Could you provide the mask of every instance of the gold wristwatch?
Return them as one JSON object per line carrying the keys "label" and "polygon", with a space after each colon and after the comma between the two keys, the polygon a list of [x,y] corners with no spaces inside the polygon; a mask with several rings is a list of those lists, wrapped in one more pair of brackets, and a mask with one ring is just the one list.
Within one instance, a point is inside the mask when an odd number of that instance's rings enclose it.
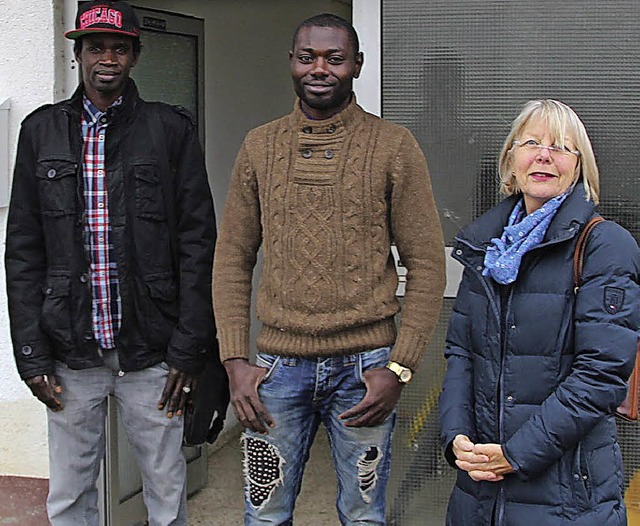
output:
{"label": "gold wristwatch", "polygon": [[405,367],[398,363],[393,361],[391,361],[385,366],[390,370],[396,374],[400,383],[406,384],[410,382],[413,376],[413,372],[409,368]]}

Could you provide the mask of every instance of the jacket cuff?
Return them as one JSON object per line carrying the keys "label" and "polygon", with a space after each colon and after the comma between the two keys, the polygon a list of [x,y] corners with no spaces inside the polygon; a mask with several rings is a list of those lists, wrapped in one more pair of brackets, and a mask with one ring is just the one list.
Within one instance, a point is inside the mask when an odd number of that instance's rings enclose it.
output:
{"label": "jacket cuff", "polygon": [[194,342],[193,337],[188,336],[177,330],[175,330],[168,348],[166,358],[166,362],[169,366],[185,372],[189,374],[197,374],[201,372],[208,352],[210,352],[215,342],[212,342],[208,345],[202,342]]}
{"label": "jacket cuff", "polygon": [[514,470],[514,472],[521,480],[526,481],[530,478],[527,474],[523,473],[521,469],[519,464],[518,464],[510,453],[506,444],[502,444],[502,451],[505,458],[509,463]]}
{"label": "jacket cuff", "polygon": [[17,367],[20,377],[24,380],[41,375],[53,374],[55,370],[54,360],[48,345],[40,341],[32,341],[30,342],[23,342],[14,346],[14,353]]}
{"label": "jacket cuff", "polygon": [[218,328],[217,335],[220,347],[220,358],[222,362],[229,359],[236,358],[242,358],[249,359],[249,327],[232,327],[230,328]]}

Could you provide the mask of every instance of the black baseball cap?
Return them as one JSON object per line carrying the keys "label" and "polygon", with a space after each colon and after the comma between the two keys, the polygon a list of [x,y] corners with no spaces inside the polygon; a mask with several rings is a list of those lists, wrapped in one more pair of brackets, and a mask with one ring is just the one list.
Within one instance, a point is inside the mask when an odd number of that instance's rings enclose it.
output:
{"label": "black baseball cap", "polygon": [[74,40],[87,34],[98,33],[113,33],[125,35],[136,38],[140,37],[140,25],[137,17],[132,7],[127,2],[121,1],[95,0],[82,4],[78,9],[75,22],[76,28],[65,33],[65,37]]}

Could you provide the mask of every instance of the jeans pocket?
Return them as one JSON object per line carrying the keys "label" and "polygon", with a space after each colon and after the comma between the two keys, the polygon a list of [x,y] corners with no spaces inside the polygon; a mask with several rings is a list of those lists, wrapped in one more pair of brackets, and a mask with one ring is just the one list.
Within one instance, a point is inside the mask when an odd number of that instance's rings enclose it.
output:
{"label": "jeans pocket", "polygon": [[387,346],[359,353],[357,363],[358,365],[357,370],[360,382],[363,382],[364,377],[363,374],[366,371],[371,369],[384,367],[389,363],[389,359],[391,352],[391,347]]}
{"label": "jeans pocket", "polygon": [[166,361],[162,361],[157,364],[158,367],[165,371],[169,372],[171,368],[167,363]]}
{"label": "jeans pocket", "polygon": [[281,357],[279,356],[263,353],[257,353],[256,358],[256,366],[261,367],[267,369],[266,375],[262,378],[261,384],[263,384],[269,380],[272,376],[281,361]]}

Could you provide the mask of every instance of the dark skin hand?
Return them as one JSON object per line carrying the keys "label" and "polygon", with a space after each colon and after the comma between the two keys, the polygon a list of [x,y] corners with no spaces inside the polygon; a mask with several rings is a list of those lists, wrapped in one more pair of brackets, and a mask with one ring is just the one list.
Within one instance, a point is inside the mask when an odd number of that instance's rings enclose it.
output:
{"label": "dark skin hand", "polygon": [[[198,377],[171,367],[161,397],[158,402],[158,409],[163,410],[166,406],[167,412],[167,417],[171,418],[175,415],[179,416],[183,415],[188,404],[192,404],[192,397],[197,387]],[[186,385],[192,390],[186,394],[183,389]]]}
{"label": "dark skin hand", "polygon": [[41,375],[29,378],[25,380],[26,385],[28,386],[34,396],[54,412],[63,410],[64,406],[59,396],[63,390],[59,383],[57,377],[52,374],[50,375]]}
{"label": "dark skin hand", "polygon": [[380,425],[394,410],[401,395],[404,384],[398,381],[397,375],[385,367],[367,370],[363,373],[364,383],[367,389],[365,397],[356,405],[338,416],[347,427],[364,427]]}
{"label": "dark skin hand", "polygon": [[267,434],[269,428],[275,426],[275,422],[259,397],[258,388],[268,371],[268,369],[251,364],[245,359],[228,359],[224,363],[229,379],[231,401],[236,417],[243,426],[255,432]]}

